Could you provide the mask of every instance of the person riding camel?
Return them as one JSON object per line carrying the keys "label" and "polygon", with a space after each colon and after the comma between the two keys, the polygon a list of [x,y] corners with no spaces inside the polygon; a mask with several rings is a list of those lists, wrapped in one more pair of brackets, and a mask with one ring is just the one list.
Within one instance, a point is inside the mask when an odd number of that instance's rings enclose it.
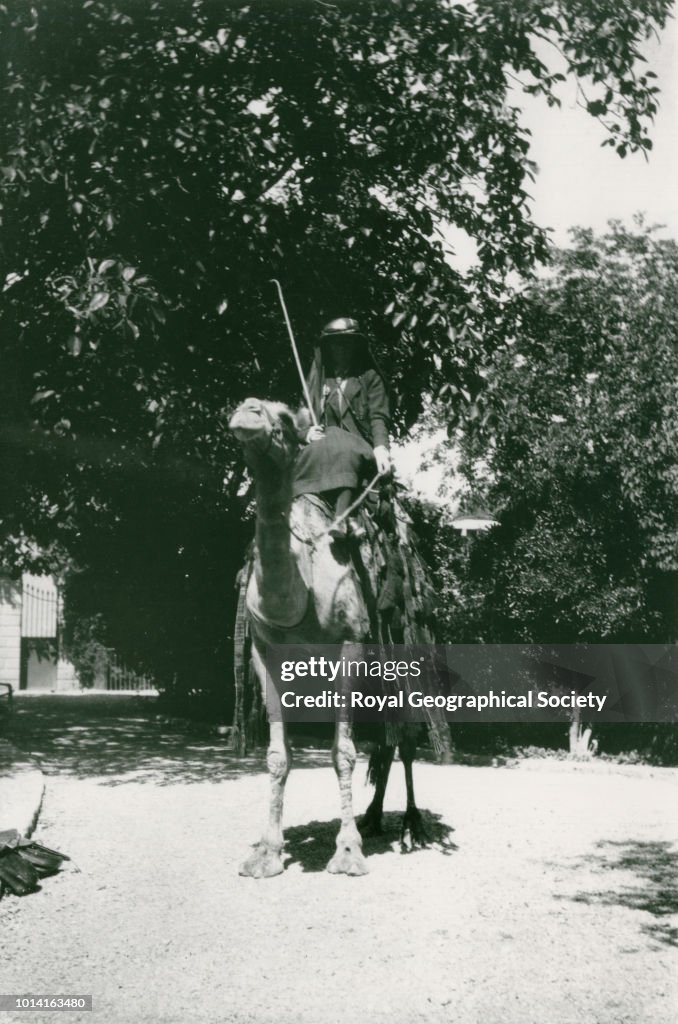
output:
{"label": "person riding camel", "polygon": [[293,496],[308,493],[320,495],[334,507],[335,518],[344,517],[328,531],[336,540],[350,535],[361,536],[363,532],[357,520],[345,515],[360,489],[378,473],[386,475],[391,469],[389,446],[389,401],[385,382],[370,352],[367,340],[356,319],[338,318],[323,327],[307,381],[307,388],[318,425],[312,425],[303,431],[306,443],[298,455],[293,486]]}

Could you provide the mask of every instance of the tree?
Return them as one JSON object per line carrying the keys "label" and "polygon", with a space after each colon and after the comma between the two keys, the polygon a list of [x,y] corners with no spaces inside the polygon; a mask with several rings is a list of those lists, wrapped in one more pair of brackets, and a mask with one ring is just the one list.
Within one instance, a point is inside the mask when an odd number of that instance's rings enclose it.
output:
{"label": "tree", "polygon": [[[425,388],[444,398],[457,422],[476,416],[488,369],[516,326],[522,304],[506,284],[512,270],[527,273],[547,255],[543,235],[530,218],[526,185],[533,172],[527,134],[507,96],[514,77],[555,104],[563,69],[587,84],[588,106],[620,153],[647,149],[657,90],[650,71],[640,71],[642,40],[666,22],[669,0],[626,0],[625,4],[487,0],[468,7],[435,0],[293,4],[87,0],[83,5],[38,0],[31,6],[11,0],[0,7],[0,35],[5,83],[0,108],[6,131],[0,159],[1,257],[5,291],[1,401],[5,472],[12,481],[2,500],[4,555],[11,570],[75,564],[81,572],[70,589],[72,614],[103,611],[112,642],[137,659],[149,659],[161,681],[195,677],[195,658],[221,666],[230,584],[243,544],[239,459],[224,427],[223,411],[250,392],[291,400],[299,393],[269,277],[281,278],[305,352],[323,320],[350,311],[364,319],[391,371],[400,431],[416,420]],[[480,266],[465,277],[452,268],[439,232],[443,221],[465,230],[477,243]],[[535,54],[535,43],[547,39],[558,63],[551,69]]]}
{"label": "tree", "polygon": [[521,333],[498,363],[485,397],[495,405],[499,430],[466,438],[466,472],[472,475],[482,455],[487,499],[501,524],[474,544],[465,585],[472,619],[463,626],[495,642],[673,642],[678,634],[676,595],[678,591],[678,349],[678,246],[639,221],[633,231],[614,221],[602,238],[584,229],[572,231],[573,246],[556,254],[551,273],[533,287]]}

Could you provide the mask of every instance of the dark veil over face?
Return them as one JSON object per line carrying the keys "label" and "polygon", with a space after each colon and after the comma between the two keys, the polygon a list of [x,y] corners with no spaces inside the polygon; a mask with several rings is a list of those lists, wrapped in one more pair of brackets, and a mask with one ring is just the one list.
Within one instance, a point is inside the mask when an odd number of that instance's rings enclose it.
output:
{"label": "dark veil over face", "polygon": [[346,347],[349,351],[340,376],[349,377],[359,376],[372,368],[386,382],[385,376],[378,365],[371,351],[368,339],[357,329],[355,333],[327,334],[327,327],[314,349],[313,360],[307,380],[309,391],[316,416],[320,418],[323,402],[323,391],[327,379],[338,375],[332,349],[343,341],[347,343]]}

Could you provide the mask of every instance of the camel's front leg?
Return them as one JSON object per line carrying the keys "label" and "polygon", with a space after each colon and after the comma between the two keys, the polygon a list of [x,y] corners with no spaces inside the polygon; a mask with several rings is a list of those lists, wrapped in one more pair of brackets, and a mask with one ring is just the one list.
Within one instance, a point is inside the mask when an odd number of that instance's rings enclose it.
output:
{"label": "camel's front leg", "polygon": [[255,847],[253,852],[240,868],[240,874],[257,878],[274,876],[281,873],[284,868],[282,857],[283,842],[282,819],[284,790],[291,764],[291,752],[287,740],[285,723],[273,720],[270,724],[270,740],[267,756],[267,762],[271,786],[268,824],[259,843]]}
{"label": "camel's front leg", "polygon": [[339,784],[341,807],[341,823],[336,842],[336,852],[326,868],[331,873],[343,873],[351,875],[363,875],[369,871],[362,850],[362,840],[355,822],[352,801],[352,778],[356,757],[356,752],[352,737],[352,728],[350,722],[338,721],[336,725],[335,740],[333,750],[333,761]]}

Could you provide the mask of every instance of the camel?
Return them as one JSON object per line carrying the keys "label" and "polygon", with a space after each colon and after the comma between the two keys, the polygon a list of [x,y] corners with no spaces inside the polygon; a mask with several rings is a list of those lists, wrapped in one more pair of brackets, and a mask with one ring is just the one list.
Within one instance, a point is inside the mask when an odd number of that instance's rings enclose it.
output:
{"label": "camel", "polygon": [[[243,446],[245,458],[254,479],[256,500],[255,557],[246,597],[252,640],[252,660],[260,685],[265,688],[265,650],[267,643],[350,645],[367,641],[370,626],[368,610],[353,563],[326,532],[331,518],[320,502],[304,494],[292,501],[292,473],[299,442],[295,416],[285,404],[249,398],[239,406],[231,418],[229,428]],[[258,843],[240,868],[240,874],[257,878],[274,876],[284,871],[282,817],[285,785],[291,766],[291,753],[284,722],[271,715],[267,765],[270,778],[269,820]],[[332,758],[339,785],[341,817],[335,852],[327,866],[328,872],[359,876],[369,872],[352,805],[352,776],[356,760],[351,723],[337,716]],[[410,727],[398,744],[406,775],[407,805],[402,829],[410,832],[413,843],[424,842],[424,830],[414,797],[412,767],[415,751],[414,735]],[[371,777],[376,786],[374,798],[363,820],[365,827],[379,832],[386,784],[394,753],[393,747],[380,746],[371,759]],[[276,695],[268,693],[268,709]]]}

